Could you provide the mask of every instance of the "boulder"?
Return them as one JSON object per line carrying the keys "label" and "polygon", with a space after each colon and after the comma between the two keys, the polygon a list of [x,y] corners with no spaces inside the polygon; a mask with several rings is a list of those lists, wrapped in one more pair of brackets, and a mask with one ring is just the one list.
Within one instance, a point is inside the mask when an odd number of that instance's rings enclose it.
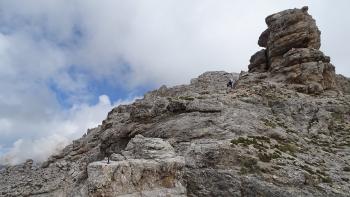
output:
{"label": "boulder", "polygon": [[122,154],[112,154],[112,161],[108,164],[104,161],[98,161],[89,164],[87,169],[88,177],[88,188],[89,196],[161,196],[185,196],[186,192],[186,186],[183,178],[185,162],[184,158],[175,154],[174,149],[169,143],[159,138],[147,138],[140,135],[138,135],[131,139]]}
{"label": "boulder", "polygon": [[160,138],[148,138],[144,137],[141,135],[136,135],[128,144],[124,151],[122,151],[122,154],[128,159],[160,159],[176,157],[175,156],[174,148],[169,144],[170,143],[165,141]]}
{"label": "boulder", "polygon": [[320,40],[320,32],[317,26],[315,21],[312,16],[307,13],[308,9],[306,6],[301,9],[291,9],[276,13],[267,17],[265,21],[268,26],[269,34],[267,44],[268,55],[270,59],[277,57],[282,55],[288,51],[293,48],[310,48],[319,49],[321,45]]}
{"label": "boulder", "polygon": [[266,72],[268,69],[268,62],[266,54],[266,50],[264,49],[262,49],[254,54],[250,59],[250,64],[248,66],[249,72]]}
{"label": "boulder", "polygon": [[265,29],[267,30],[263,31],[259,37],[258,44],[261,48],[262,47],[266,48],[267,46],[268,41],[269,37],[270,31],[269,29]]}

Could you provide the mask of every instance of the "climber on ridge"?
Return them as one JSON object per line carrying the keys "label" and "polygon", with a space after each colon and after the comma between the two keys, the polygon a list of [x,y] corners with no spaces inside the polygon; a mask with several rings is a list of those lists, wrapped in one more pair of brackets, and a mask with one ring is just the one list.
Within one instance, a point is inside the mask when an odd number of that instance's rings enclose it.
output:
{"label": "climber on ridge", "polygon": [[227,90],[227,94],[228,93],[232,90],[234,86],[234,82],[233,79],[230,79],[228,83],[227,82],[227,86],[229,89]]}
{"label": "climber on ridge", "polygon": [[227,87],[233,88],[233,79],[230,79],[228,83],[227,82]]}

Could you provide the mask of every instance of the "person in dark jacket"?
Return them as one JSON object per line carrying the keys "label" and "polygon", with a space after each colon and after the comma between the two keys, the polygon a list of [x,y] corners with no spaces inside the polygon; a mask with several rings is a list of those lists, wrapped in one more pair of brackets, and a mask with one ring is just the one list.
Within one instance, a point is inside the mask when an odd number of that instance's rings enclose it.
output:
{"label": "person in dark jacket", "polygon": [[234,84],[233,79],[230,79],[228,83],[227,82],[227,87],[233,88],[233,82]]}

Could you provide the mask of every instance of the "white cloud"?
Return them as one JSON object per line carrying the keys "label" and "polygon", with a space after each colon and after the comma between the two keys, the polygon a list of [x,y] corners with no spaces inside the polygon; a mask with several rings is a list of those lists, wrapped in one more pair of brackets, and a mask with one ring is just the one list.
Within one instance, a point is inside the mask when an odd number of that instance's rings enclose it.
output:
{"label": "white cloud", "polygon": [[66,137],[59,135],[55,134],[50,136],[32,140],[26,139],[19,139],[14,143],[12,148],[3,156],[0,159],[0,164],[12,164],[12,165],[20,163],[27,159],[32,158],[38,161],[42,161],[46,159],[50,155],[61,149],[70,142]]}
{"label": "white cloud", "polygon": [[102,120],[106,118],[107,114],[112,108],[121,104],[127,104],[133,102],[134,99],[128,100],[120,100],[112,104],[107,95],[102,95],[99,97],[99,101],[96,105],[90,106],[85,104],[81,105],[76,105],[67,111],[49,119],[40,132],[42,132],[41,137],[40,136],[33,139],[24,137],[16,140],[13,145],[0,159],[0,164],[17,164],[30,158],[39,161],[43,161],[50,155],[60,150],[71,142],[71,140],[79,138],[86,132],[88,128],[93,128],[102,123]]}

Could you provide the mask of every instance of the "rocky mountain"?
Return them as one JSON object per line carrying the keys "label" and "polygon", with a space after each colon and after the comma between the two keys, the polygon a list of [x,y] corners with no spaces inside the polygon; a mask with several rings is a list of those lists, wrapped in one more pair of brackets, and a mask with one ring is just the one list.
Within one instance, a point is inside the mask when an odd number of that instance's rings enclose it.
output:
{"label": "rocky mountain", "polygon": [[[164,86],[147,94],[130,105],[121,105],[109,112],[107,117],[98,128],[88,130],[86,134],[41,164],[28,160],[23,165],[9,166],[0,170],[0,196],[250,196],[350,196],[350,80],[343,76],[335,74],[335,68],[331,63],[330,58],[320,51],[320,32],[306,6],[302,8],[286,10],[266,17],[267,29],[260,36],[258,43],[263,48],[251,57],[248,72],[235,73],[217,72],[207,72],[192,80],[190,84],[177,86],[168,88]],[[225,87],[230,78],[237,80],[232,89]]]}

